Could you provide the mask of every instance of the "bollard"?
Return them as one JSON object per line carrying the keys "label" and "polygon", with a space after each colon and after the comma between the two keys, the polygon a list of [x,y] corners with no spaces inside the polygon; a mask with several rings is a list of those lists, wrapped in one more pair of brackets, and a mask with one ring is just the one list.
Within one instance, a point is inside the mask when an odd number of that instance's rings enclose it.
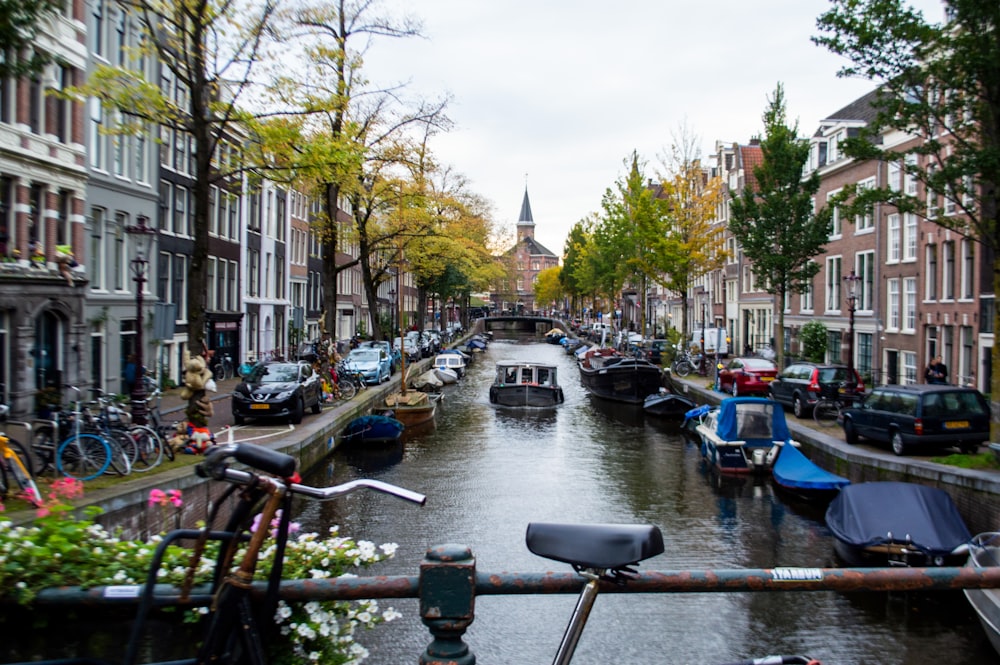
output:
{"label": "bollard", "polygon": [[463,545],[447,544],[429,548],[421,565],[419,580],[420,612],[423,623],[428,627],[433,637],[419,661],[423,665],[474,665],[476,659],[462,639],[465,632],[474,619],[474,609],[476,574],[475,561],[470,548]]}

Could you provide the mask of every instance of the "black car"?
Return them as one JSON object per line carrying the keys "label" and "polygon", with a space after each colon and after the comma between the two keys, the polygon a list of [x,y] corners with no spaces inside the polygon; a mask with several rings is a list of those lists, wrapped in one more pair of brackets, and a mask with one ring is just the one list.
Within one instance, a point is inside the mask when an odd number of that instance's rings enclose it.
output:
{"label": "black car", "polygon": [[876,387],[858,405],[844,410],[840,416],[847,443],[856,444],[861,436],[878,441],[889,442],[895,455],[903,455],[906,449],[920,445],[944,447],[956,446],[964,453],[974,453],[979,444],[988,440],[990,432],[990,407],[984,396],[978,390],[957,386],[933,384],[929,385],[889,385]]}
{"label": "black car", "polygon": [[647,343],[648,353],[648,360],[655,364],[663,364],[664,360],[668,359],[670,350],[673,345],[666,339],[652,339]]}
{"label": "black car", "polygon": [[800,418],[808,416],[821,395],[836,395],[840,389],[859,394],[864,393],[864,383],[855,369],[852,378],[846,365],[799,362],[790,365],[779,373],[769,385],[769,394],[772,399],[786,406],[791,406],[795,415]]}
{"label": "black car", "polygon": [[292,424],[301,423],[306,408],[310,408],[315,415],[321,412],[322,386],[320,377],[308,362],[268,362],[255,365],[233,392],[231,401],[234,424],[242,425],[247,417],[287,417]]}

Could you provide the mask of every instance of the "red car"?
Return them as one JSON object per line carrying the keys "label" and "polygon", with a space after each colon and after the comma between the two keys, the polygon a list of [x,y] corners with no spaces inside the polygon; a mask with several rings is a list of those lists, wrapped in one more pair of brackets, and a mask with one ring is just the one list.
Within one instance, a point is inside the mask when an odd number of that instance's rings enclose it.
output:
{"label": "red car", "polygon": [[769,384],[774,380],[778,372],[776,364],[770,360],[758,357],[739,357],[732,359],[719,371],[718,386],[721,391],[730,393],[734,396],[741,395],[769,395]]}

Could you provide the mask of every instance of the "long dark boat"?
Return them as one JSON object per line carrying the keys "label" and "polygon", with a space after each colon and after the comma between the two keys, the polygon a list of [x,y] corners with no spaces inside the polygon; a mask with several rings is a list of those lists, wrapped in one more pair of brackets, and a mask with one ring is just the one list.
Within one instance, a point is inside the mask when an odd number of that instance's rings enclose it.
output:
{"label": "long dark boat", "polygon": [[682,420],[687,412],[697,407],[694,402],[686,397],[669,392],[666,388],[661,387],[658,392],[647,396],[643,403],[643,410],[647,415]]}
{"label": "long dark boat", "polygon": [[966,561],[972,536],[948,493],[938,488],[913,483],[892,481],[862,483],[845,486],[831,503],[826,514],[827,526],[835,537],[834,548],[839,558],[849,565],[862,567],[894,565],[918,567],[943,566],[958,566]]}
{"label": "long dark boat", "polygon": [[612,349],[604,348],[595,348],[587,351],[578,363],[582,385],[598,398],[633,404],[642,404],[648,395],[657,394],[662,384],[662,372],[660,367],[642,359],[625,356]]}

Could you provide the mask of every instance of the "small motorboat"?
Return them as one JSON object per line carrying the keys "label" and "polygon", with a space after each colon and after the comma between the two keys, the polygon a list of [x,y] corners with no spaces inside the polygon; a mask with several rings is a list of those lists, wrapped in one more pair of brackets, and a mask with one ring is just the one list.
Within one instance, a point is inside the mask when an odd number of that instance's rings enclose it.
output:
{"label": "small motorboat", "polygon": [[783,408],[780,404],[768,399],[756,397],[731,397],[723,400],[717,409],[706,411],[695,429],[701,443],[701,452],[704,459],[721,473],[748,473],[769,471],[782,445],[800,445],[791,439]]}
{"label": "small motorboat", "polygon": [[440,391],[444,384],[433,369],[431,369],[421,374],[411,381],[411,386],[417,390],[427,392],[435,392]]}
{"label": "small motorboat", "polygon": [[550,407],[564,402],[563,392],[557,381],[557,369],[555,365],[513,362],[513,363],[497,363],[495,378],[489,392],[490,403],[503,406],[530,407]]}
{"label": "small motorboat", "polygon": [[844,487],[850,484],[850,480],[821,468],[804,455],[799,448],[793,445],[785,445],[780,448],[772,468],[772,479],[779,488],[800,498],[811,501],[830,501]]}
{"label": "small motorboat", "polygon": [[961,565],[966,561],[972,537],[951,497],[944,490],[915,483],[890,481],[858,483],[843,487],[826,511],[826,523],[833,535],[835,552],[842,561],[851,566],[905,566],[920,567]]}
{"label": "small motorboat", "polygon": [[566,336],[565,332],[558,328],[552,328],[545,336],[547,342],[551,344],[559,344]]}
{"label": "small motorboat", "polygon": [[435,369],[448,369],[454,371],[458,378],[464,377],[466,369],[466,363],[464,358],[460,355],[453,353],[440,353],[434,358],[433,365]]}
{"label": "small motorboat", "polygon": [[451,385],[457,383],[459,376],[455,370],[447,367],[437,366],[431,369],[430,371],[434,372],[435,376],[445,385]]}
{"label": "small motorboat", "polygon": [[403,423],[391,416],[382,414],[373,414],[358,417],[350,421],[343,431],[342,438],[345,442],[371,444],[395,442],[399,440],[405,427]]}
{"label": "small motorboat", "polygon": [[[983,627],[994,649],[1000,654],[1000,589],[985,589],[965,589],[964,593],[978,616]],[[990,567],[994,568],[1000,566],[1000,532],[987,532],[975,536],[970,544],[970,555],[966,565],[979,569]]]}
{"label": "small motorboat", "polygon": [[643,410],[648,415],[668,418],[683,419],[686,413],[697,406],[694,402],[686,397],[669,392],[666,388],[661,387],[658,393],[647,396],[643,404]]}

